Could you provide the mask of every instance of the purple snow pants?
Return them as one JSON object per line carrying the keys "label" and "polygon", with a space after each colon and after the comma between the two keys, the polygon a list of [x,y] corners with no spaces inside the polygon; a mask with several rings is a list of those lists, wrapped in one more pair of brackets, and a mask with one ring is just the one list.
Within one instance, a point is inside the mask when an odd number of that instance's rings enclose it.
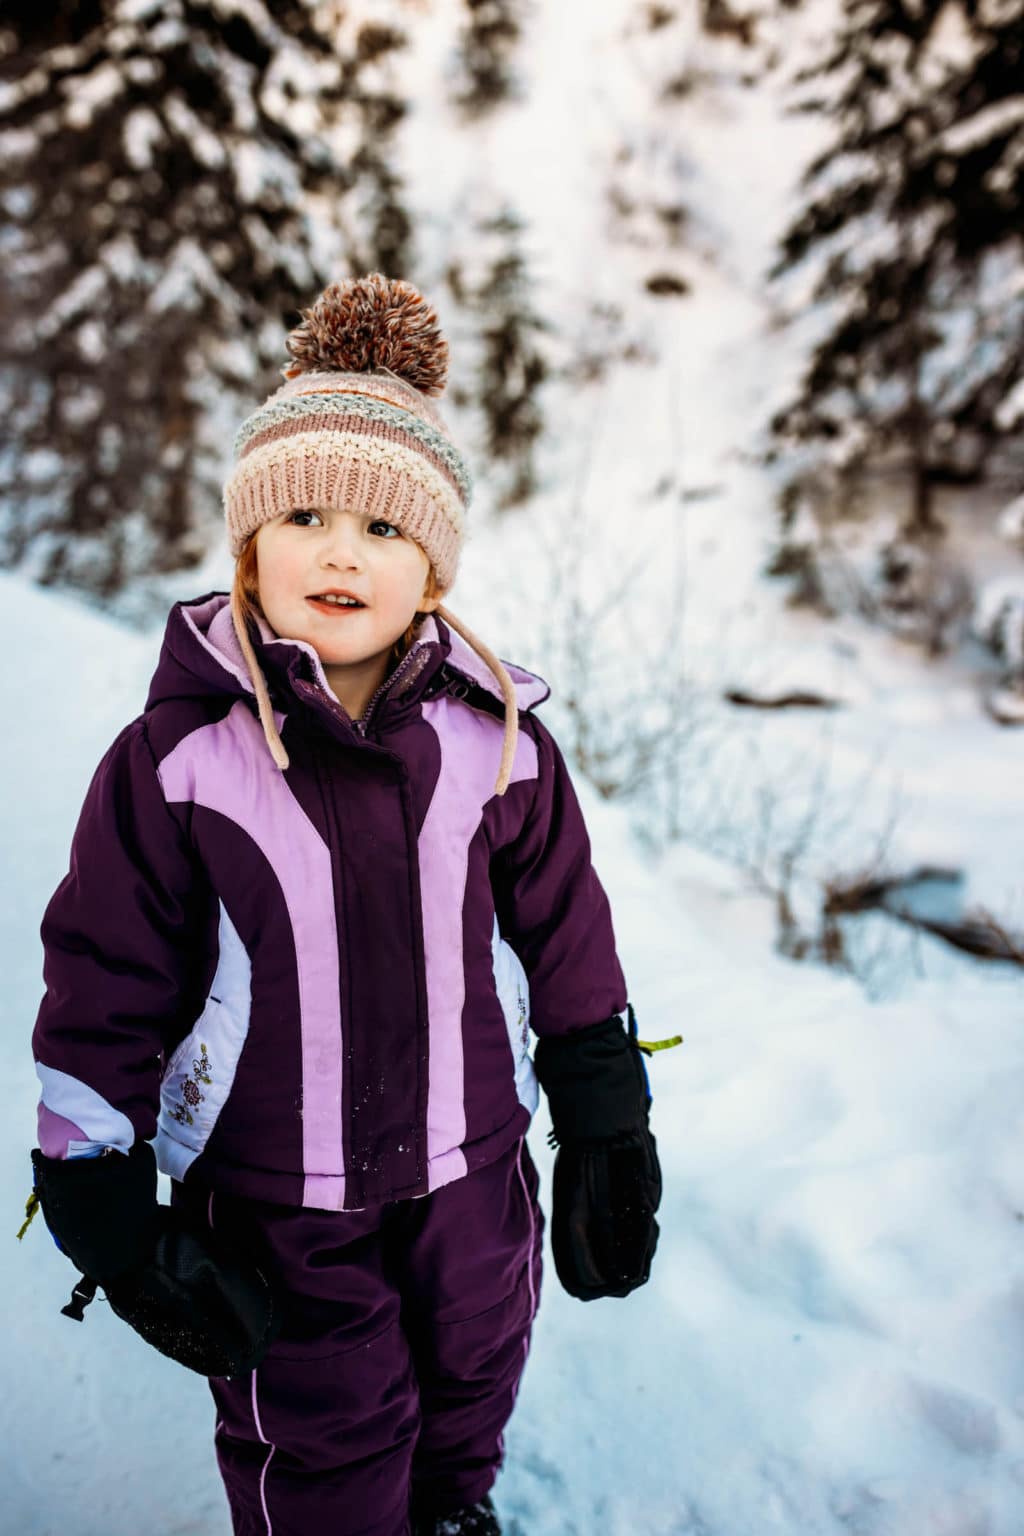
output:
{"label": "purple snow pants", "polygon": [[209,1381],[217,1409],[215,1444],[236,1536],[409,1536],[409,1502],[442,1513],[483,1498],[497,1476],[504,1450],[503,1430],[514,1406],[539,1296],[544,1219],[537,1201],[539,1178],[524,1139],[499,1159],[421,1198],[394,1202],[361,1211],[335,1213],[245,1199],[172,1180],[172,1202],[261,1257],[284,1292],[285,1327],[261,1365],[248,1376]]}

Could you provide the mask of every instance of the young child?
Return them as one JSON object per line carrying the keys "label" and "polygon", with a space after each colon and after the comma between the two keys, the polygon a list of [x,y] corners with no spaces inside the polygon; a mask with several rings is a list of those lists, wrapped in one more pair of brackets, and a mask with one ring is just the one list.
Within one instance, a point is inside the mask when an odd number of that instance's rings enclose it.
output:
{"label": "young child", "polygon": [[[431,398],[443,391],[449,354],[432,309],[411,285],[374,274],[326,289],[289,337],[286,381],[240,428],[224,497],[234,588],[174,605],[144,708],[109,747],[89,786],[64,877],[42,920],[45,991],[32,1040],[41,1083],[35,1191],[53,1236],[83,1272],[72,1317],[101,1283],[112,1306],[158,1348],[209,1376],[216,1409],[215,1446],[237,1536],[494,1536],[500,1529],[490,1496],[527,1352],[542,1276],[538,1176],[525,1140],[541,1084],[549,1095],[556,1155],[550,1236],[559,1279],[576,1297],[623,1296],[649,1278],[661,1175],[648,1122],[650,1095],[605,896],[563,756],[533,710],[550,692],[539,676],[498,659],[440,604],[454,582],[471,490],[467,468]],[[156,1206],[156,1167],[171,1176],[172,1207]]]}

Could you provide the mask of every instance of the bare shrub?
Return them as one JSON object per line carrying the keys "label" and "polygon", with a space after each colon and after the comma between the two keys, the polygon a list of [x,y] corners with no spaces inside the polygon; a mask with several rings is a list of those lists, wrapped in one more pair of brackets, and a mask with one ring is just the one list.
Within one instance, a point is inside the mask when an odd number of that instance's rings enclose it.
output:
{"label": "bare shrub", "polygon": [[860,609],[869,617],[904,638],[924,646],[931,658],[946,653],[961,639],[969,624],[974,600],[971,581],[961,567],[933,542],[924,543],[898,537],[881,548],[872,580],[862,590]]}

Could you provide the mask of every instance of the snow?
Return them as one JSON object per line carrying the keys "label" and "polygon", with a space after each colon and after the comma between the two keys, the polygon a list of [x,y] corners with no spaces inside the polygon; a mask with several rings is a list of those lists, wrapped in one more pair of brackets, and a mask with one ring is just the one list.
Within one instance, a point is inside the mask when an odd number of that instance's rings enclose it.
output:
{"label": "snow", "polygon": [[1015,132],[1024,126],[1024,94],[988,104],[970,117],[951,125],[936,136],[936,147],[958,156],[982,146],[995,137]]}
{"label": "snow", "polygon": [[[611,366],[598,387],[551,382],[539,490],[528,511],[498,518],[487,505],[487,463],[470,455],[479,492],[452,609],[503,656],[539,670],[554,687],[543,717],[567,740],[566,689],[576,686],[608,729],[653,718],[655,694],[680,667],[698,732],[679,760],[683,842],[636,836],[657,827],[656,805],[610,802],[576,779],[643,1038],[683,1033],[683,1046],[652,1058],[653,1120],[666,1179],[652,1281],[629,1298],[583,1305],[560,1292],[548,1249],[541,1306],[495,1497],[511,1536],[1018,1536],[1024,1510],[1024,1070],[1020,969],[978,962],[881,915],[858,919],[846,935],[862,976],[779,955],[774,902],[751,875],[760,846],[770,876],[813,811],[798,911],[809,924],[824,875],[866,863],[889,823],[893,867],[930,863],[964,871],[943,902],[989,906],[1014,933],[1024,931],[1019,835],[1024,732],[996,725],[983,706],[998,663],[967,647],[927,665],[919,651],[849,612],[833,622],[786,608],[781,589],[761,574],[775,530],[772,475],[752,461],[753,434],[793,375],[798,337],[775,327],[763,284],[773,237],[819,127],[782,116],[771,85],[743,89],[690,34],[664,72],[691,63],[700,78],[655,162],[647,131],[659,48],[622,41],[634,7],[618,0],[571,19],[563,6],[534,7],[522,44],[534,75],[524,105],[459,137],[444,76],[457,7],[447,0],[413,21],[421,92],[399,140],[409,189],[419,202],[415,280],[455,322],[441,273],[480,248],[474,219],[506,197],[524,214],[531,281],[565,336],[587,336],[592,302],[621,304],[619,340],[640,339],[661,361]],[[20,1246],[8,1239],[3,1369],[0,1426],[7,1450],[3,1527],[24,1536],[230,1536],[213,1450],[214,1410],[204,1381],[154,1354],[97,1301],[80,1326],[59,1315],[75,1276],[37,1219]],[[19,657],[7,671],[2,920],[9,1100],[0,1149],[12,1236],[28,1192],[37,1094],[28,1041],[42,989],[39,919],[66,866],[71,835],[92,770],[116,733],[141,709],[170,601],[229,585],[231,563],[219,543],[201,568],[173,581],[141,631],[7,574],[0,595]],[[667,256],[642,218],[627,238],[609,217],[602,191],[623,142],[631,197],[663,196],[673,162],[693,233],[670,256],[693,285],[686,300],[655,300],[642,282]],[[996,529],[1005,494],[956,521],[951,544],[983,584],[1019,559]],[[733,687],[815,688],[840,700],[835,712],[736,710],[721,695]],[[578,674],[563,622],[572,593],[592,616],[589,679]],[[552,1161],[543,1102],[529,1139],[549,1211]],[[602,597],[629,570],[626,600],[608,613]],[[471,369],[452,326],[453,372]]]}
{"label": "snow", "polygon": [[995,416],[997,425],[1006,432],[1013,430],[1024,420],[1024,378],[1012,385],[1009,393],[1000,403]]}
{"label": "snow", "polygon": [[98,109],[109,104],[118,94],[122,85],[120,69],[110,61],[99,64],[90,74],[77,73],[59,83],[68,103],[63,119],[67,125],[80,129],[87,127]]}
{"label": "snow", "polygon": [[940,6],[938,15],[930,30],[921,62],[925,80],[930,77],[933,86],[937,91],[944,84],[948,73],[954,73],[973,58],[976,50],[976,40],[968,23],[961,0],[946,0]]}
{"label": "snow", "polygon": [[[1024,551],[1024,494],[1016,497],[1003,509],[998,522],[998,529],[1002,537],[1008,541],[1017,545]],[[1020,405],[1024,412],[1024,387],[1022,387]]]}
{"label": "snow", "polygon": [[165,131],[157,116],[147,107],[137,107],[127,115],[123,128],[126,155],[130,164],[138,170],[152,165],[152,149],[165,138]]}
{"label": "snow", "polygon": [[176,242],[172,258],[146,298],[146,311],[153,316],[175,310],[200,310],[211,297],[230,311],[238,306],[237,294],[217,273],[211,260],[209,249],[189,235]]}

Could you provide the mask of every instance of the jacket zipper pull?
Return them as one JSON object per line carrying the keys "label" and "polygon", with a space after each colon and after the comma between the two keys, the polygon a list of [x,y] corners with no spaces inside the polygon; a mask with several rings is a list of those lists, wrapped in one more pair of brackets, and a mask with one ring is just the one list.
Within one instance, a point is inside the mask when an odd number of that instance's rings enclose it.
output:
{"label": "jacket zipper pull", "polygon": [[83,1274],[75,1285],[68,1303],[60,1309],[62,1314],[78,1321],[84,1321],[84,1309],[93,1301],[99,1283]]}

